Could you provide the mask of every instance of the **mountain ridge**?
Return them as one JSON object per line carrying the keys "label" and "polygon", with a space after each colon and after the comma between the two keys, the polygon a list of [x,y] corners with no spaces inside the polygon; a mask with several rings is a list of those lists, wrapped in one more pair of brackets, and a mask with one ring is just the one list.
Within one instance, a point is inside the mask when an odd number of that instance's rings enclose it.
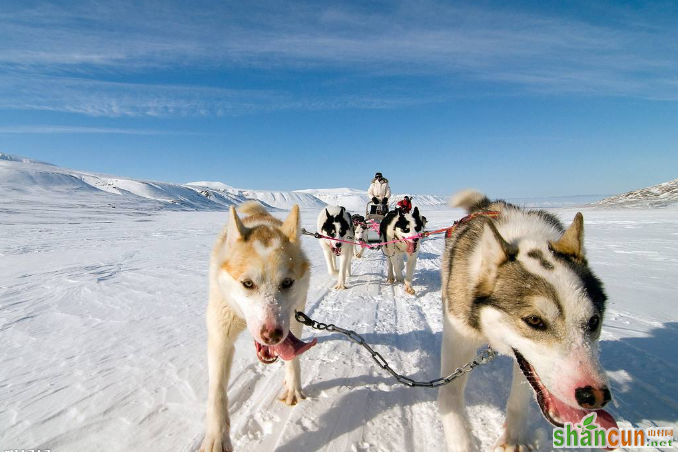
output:
{"label": "mountain ridge", "polygon": [[[355,212],[361,212],[368,201],[367,192],[356,189],[304,189],[292,191],[257,190],[236,188],[224,183],[204,181],[182,184],[137,179],[63,168],[55,165],[5,153],[0,153],[0,191],[40,205],[48,205],[55,200],[95,206],[130,207],[155,211],[160,210],[212,210],[221,211],[250,199],[260,200],[267,208],[290,209],[295,203],[306,209],[319,209],[330,204],[339,204]],[[415,202],[423,207],[445,205],[447,198],[433,195],[414,195]]]}
{"label": "mountain ridge", "polygon": [[674,205],[678,205],[678,178],[670,181],[608,197],[602,200],[592,203],[591,206],[600,207],[643,208],[660,208]]}

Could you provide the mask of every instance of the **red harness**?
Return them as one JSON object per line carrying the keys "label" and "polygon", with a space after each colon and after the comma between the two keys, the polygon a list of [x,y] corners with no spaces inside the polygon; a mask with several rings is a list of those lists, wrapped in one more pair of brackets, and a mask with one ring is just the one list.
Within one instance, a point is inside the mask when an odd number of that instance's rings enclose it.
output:
{"label": "red harness", "polygon": [[470,214],[463,218],[457,221],[450,227],[445,229],[437,230],[438,231],[446,231],[445,238],[451,238],[453,233],[457,229],[459,225],[480,216],[484,216],[492,218],[497,218],[501,213],[497,211],[481,211]]}

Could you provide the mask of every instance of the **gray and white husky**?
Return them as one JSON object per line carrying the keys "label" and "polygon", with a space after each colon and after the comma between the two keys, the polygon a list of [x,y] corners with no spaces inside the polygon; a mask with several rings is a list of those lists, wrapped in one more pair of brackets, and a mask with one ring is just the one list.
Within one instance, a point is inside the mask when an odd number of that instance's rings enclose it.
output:
{"label": "gray and white husky", "polygon": [[[611,415],[600,409],[611,400],[607,378],[598,358],[598,345],[606,299],[602,284],[589,268],[584,250],[584,226],[582,213],[578,213],[567,230],[554,215],[538,210],[527,211],[502,201],[493,202],[479,192],[467,190],[454,195],[451,204],[471,212],[499,211],[496,220],[481,215],[461,224],[446,241],[442,267],[442,294],[444,318],[444,330],[442,346],[442,374],[446,375],[473,359],[479,346],[486,343],[500,353],[514,358],[513,383],[507,405],[505,430],[495,445],[499,451],[522,451],[532,447],[527,425],[527,412],[532,388],[544,417],[554,425],[561,426],[566,422],[577,423],[590,412],[597,412],[597,423],[604,428],[617,426]],[[439,406],[449,450],[477,450],[465,413],[464,392],[467,375],[440,389]]]}
{"label": "gray and white husky", "polygon": [[[329,275],[337,275],[337,282],[335,289],[346,289],[346,279],[350,274],[351,260],[353,256],[353,244],[344,242],[337,241],[337,239],[348,241],[354,241],[354,229],[350,214],[344,207],[334,206],[329,206],[321,211],[317,220],[317,229],[319,233],[334,239],[320,239],[319,242],[324,253]],[[340,263],[337,268],[337,258]]]}
{"label": "gray and white husky", "polygon": [[[383,250],[388,262],[388,274],[387,281],[391,283],[395,281],[404,282],[406,292],[415,295],[415,291],[412,287],[412,280],[420,248],[420,239],[412,239],[405,241],[384,245]],[[424,225],[417,206],[411,213],[405,214],[399,209],[392,210],[385,216],[380,225],[381,241],[386,242],[408,238],[424,231]],[[405,266],[405,257],[407,257],[407,268],[404,278],[402,273]]]}

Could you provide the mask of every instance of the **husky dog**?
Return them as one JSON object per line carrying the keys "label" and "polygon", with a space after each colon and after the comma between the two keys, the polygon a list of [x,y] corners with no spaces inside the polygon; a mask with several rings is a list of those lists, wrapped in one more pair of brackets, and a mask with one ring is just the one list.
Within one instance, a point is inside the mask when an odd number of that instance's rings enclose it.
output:
{"label": "husky dog", "polygon": [[[368,242],[367,233],[369,227],[366,225],[364,217],[358,214],[351,215],[351,218],[354,229],[354,242]],[[361,258],[363,249],[363,247],[359,246],[354,246],[354,256],[357,258]]]}
{"label": "husky dog", "polygon": [[[390,284],[395,281],[404,282],[406,292],[410,294],[416,294],[411,285],[415,267],[420,248],[420,240],[416,238],[410,240],[383,245],[383,250],[388,260],[388,276],[387,280]],[[380,225],[380,235],[383,243],[415,236],[423,231],[424,225],[417,206],[411,213],[405,214],[399,209],[391,210],[382,221]],[[403,272],[405,257],[407,255],[407,270],[403,279]]]}
{"label": "husky dog", "polygon": [[[320,239],[320,244],[323,250],[326,261],[329,275],[338,275],[337,283],[335,287],[336,290],[346,289],[346,277],[350,275],[351,260],[353,253],[354,244],[338,242],[336,239],[350,241],[354,241],[354,229],[350,214],[346,211],[344,207],[334,206],[327,206],[319,215],[317,222],[317,229],[321,234],[335,239]],[[339,268],[337,268],[336,258],[339,258]]]}
{"label": "husky dog", "polygon": [[[505,428],[495,447],[500,450],[520,451],[531,448],[527,424],[527,412],[532,388],[544,417],[554,425],[561,426],[566,422],[578,423],[589,412],[597,411],[597,423],[604,428],[617,426],[611,415],[600,409],[611,400],[607,378],[598,360],[598,344],[606,300],[602,284],[588,267],[583,244],[584,227],[582,213],[577,213],[572,224],[566,230],[556,217],[543,211],[526,211],[502,201],[493,202],[478,192],[467,190],[454,195],[451,204],[473,213],[486,210],[500,212],[496,220],[481,215],[461,224],[446,241],[442,270],[442,294],[444,317],[442,352],[442,374],[446,375],[473,359],[479,346],[486,343],[500,353],[514,358],[513,383],[507,405]],[[464,392],[467,375],[440,389],[439,405],[449,450],[477,450],[465,413]]]}
{"label": "husky dog", "polygon": [[299,208],[295,205],[284,223],[273,217],[257,202],[251,201],[239,207],[240,212],[248,216],[241,219],[233,206],[230,210],[230,220],[218,237],[211,255],[209,278],[209,303],[206,316],[208,347],[209,386],[205,436],[201,451],[232,451],[228,405],[226,392],[234,351],[234,342],[241,331],[247,328],[253,337],[256,355],[264,363],[272,363],[279,357],[286,361],[286,373],[281,400],[292,406],[302,398],[299,356],[317,342],[304,343],[299,340],[303,325],[291,322],[295,310],[304,310],[310,277],[310,263],[302,251],[300,241]]}

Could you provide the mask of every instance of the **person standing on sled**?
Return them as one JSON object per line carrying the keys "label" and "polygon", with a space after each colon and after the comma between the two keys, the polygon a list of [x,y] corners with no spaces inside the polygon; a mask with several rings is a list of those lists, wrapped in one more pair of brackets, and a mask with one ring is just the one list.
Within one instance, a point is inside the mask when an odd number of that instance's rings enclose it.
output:
{"label": "person standing on sled", "polygon": [[402,214],[408,214],[412,208],[411,198],[409,196],[405,196],[404,198],[397,203],[397,207],[404,213]]}
{"label": "person standing on sled", "polygon": [[371,214],[375,214],[377,209],[377,205],[382,204],[382,214],[388,212],[388,200],[391,195],[390,187],[387,179],[383,177],[382,173],[377,172],[368,190],[368,196],[370,197],[373,204],[371,207]]}

